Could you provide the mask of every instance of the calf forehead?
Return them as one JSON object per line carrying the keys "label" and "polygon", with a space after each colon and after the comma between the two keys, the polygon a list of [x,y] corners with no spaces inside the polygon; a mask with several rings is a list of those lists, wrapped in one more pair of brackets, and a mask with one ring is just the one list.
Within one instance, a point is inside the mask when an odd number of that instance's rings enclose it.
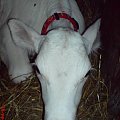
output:
{"label": "calf forehead", "polygon": [[58,30],[54,30],[49,33],[44,41],[44,44],[43,45],[40,53],[44,52],[44,54],[48,55],[50,57],[49,55],[52,54],[53,56],[57,54],[55,53],[60,53],[57,55],[65,55],[71,52],[70,56],[71,54],[71,56],[74,55],[80,54],[82,56],[86,56],[86,52],[83,40],[82,41],[82,36],[78,33],[71,30],[61,29],[56,29]]}
{"label": "calf forehead", "polygon": [[69,33],[64,31],[62,34],[58,32],[53,34],[49,36],[48,37],[45,41],[43,47],[40,52],[38,56],[36,61],[39,68],[42,73],[43,71],[43,74],[47,74],[47,76],[64,77],[66,77],[67,78],[69,74],[77,75],[80,71],[81,72],[81,76],[89,69],[90,65],[90,63],[83,43],[82,40],[81,36],[77,34],[69,31]]}

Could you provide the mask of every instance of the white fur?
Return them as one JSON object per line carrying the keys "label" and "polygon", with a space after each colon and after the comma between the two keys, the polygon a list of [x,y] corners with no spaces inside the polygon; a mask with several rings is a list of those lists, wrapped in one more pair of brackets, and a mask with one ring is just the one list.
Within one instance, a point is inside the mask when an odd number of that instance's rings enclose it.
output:
{"label": "white fur", "polygon": [[[92,49],[97,47],[92,45],[94,44],[97,34],[99,28],[100,20],[99,20],[94,24],[88,28],[82,36],[81,34],[84,30],[84,20],[80,11],[75,1],[73,0],[34,0],[36,1],[28,0],[4,0],[9,4],[5,4],[8,9],[5,9],[4,12],[7,15],[2,15],[1,22],[4,19],[5,20],[11,19],[11,20],[7,24],[1,25],[0,36],[1,34],[0,54],[2,59],[7,66],[12,79],[13,78],[23,74],[29,74],[21,77],[14,79],[14,82],[19,82],[24,79],[24,77],[28,76],[32,69],[28,59],[28,54],[32,52],[37,52],[38,55],[35,61],[36,64],[41,73],[42,74],[37,74],[40,81],[41,82],[43,97],[45,105],[45,120],[75,120],[76,110],[81,97],[82,92],[82,88],[86,80],[85,76],[87,72],[91,69],[91,65],[88,56]],[[78,21],[80,27],[79,32],[72,31],[72,25],[68,21],[64,20],[60,20],[53,23],[48,29],[55,29],[51,31],[46,35],[42,36],[39,34],[46,19],[50,16],[55,12],[59,12],[63,11],[70,15]],[[13,19],[10,18],[17,18]],[[97,44],[98,48],[98,41]],[[36,4],[36,6],[33,5]]]}

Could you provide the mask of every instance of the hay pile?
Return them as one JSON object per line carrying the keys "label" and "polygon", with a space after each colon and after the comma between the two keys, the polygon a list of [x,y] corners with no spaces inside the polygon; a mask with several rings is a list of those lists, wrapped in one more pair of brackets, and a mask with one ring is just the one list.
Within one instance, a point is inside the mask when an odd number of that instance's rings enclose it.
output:
{"label": "hay pile", "polygon": [[93,56],[92,55],[91,63],[92,61],[93,68],[94,68],[89,77],[85,85],[84,84],[83,93],[81,100],[78,111],[78,116],[79,120],[107,120],[108,118],[107,110],[108,94],[108,90],[105,84],[104,85],[104,80],[101,78],[100,73],[100,69],[101,57],[100,55],[96,56],[97,55]]}
{"label": "hay pile", "polygon": [[[43,104],[41,96],[40,84],[38,80],[35,75],[31,75],[27,80],[18,84],[17,85],[11,82],[8,77],[6,68],[4,66],[1,68],[0,81],[0,115],[2,115],[2,110],[4,105],[5,107],[5,120],[42,120],[43,108]],[[108,91],[100,75],[100,65],[101,61],[99,53],[98,55],[89,56],[91,57],[91,61],[94,69],[91,73],[83,89],[83,93],[80,104],[78,109],[78,113],[77,114],[78,120],[107,120],[108,117],[107,112],[108,92]],[[95,9],[90,9],[90,2],[86,0],[81,0],[82,4],[82,10],[84,13],[86,24],[89,25],[94,19],[98,17],[99,13],[93,18],[93,10]]]}
{"label": "hay pile", "polygon": [[4,89],[5,90],[1,92],[0,97],[0,106],[6,105],[5,106],[5,120],[25,120],[23,119],[30,120],[40,120],[42,117],[42,112],[43,104],[41,99],[41,95],[39,83],[35,75],[31,75],[27,80],[20,83],[21,84],[13,85],[9,86],[9,89],[7,85],[6,87],[7,81],[2,81],[2,86]]}

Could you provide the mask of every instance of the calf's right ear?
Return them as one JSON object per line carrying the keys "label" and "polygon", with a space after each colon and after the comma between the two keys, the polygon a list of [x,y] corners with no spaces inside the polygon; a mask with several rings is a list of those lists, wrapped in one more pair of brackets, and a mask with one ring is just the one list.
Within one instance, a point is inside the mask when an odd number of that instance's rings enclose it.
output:
{"label": "calf's right ear", "polygon": [[25,48],[29,50],[34,50],[32,51],[38,52],[38,49],[44,38],[44,36],[42,36],[30,27],[22,22],[22,21],[16,19],[13,19],[9,20],[8,24],[13,40],[15,43],[17,45],[23,48]]}

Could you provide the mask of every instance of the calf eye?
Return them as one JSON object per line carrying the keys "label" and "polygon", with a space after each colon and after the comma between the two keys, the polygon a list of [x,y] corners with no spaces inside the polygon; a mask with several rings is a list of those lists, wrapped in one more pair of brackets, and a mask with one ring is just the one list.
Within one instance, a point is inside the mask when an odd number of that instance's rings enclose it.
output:
{"label": "calf eye", "polygon": [[39,74],[40,74],[40,72],[37,66],[38,65],[34,65],[32,66],[35,71]]}
{"label": "calf eye", "polygon": [[86,78],[89,74],[90,76],[91,71],[90,69],[85,76]]}

